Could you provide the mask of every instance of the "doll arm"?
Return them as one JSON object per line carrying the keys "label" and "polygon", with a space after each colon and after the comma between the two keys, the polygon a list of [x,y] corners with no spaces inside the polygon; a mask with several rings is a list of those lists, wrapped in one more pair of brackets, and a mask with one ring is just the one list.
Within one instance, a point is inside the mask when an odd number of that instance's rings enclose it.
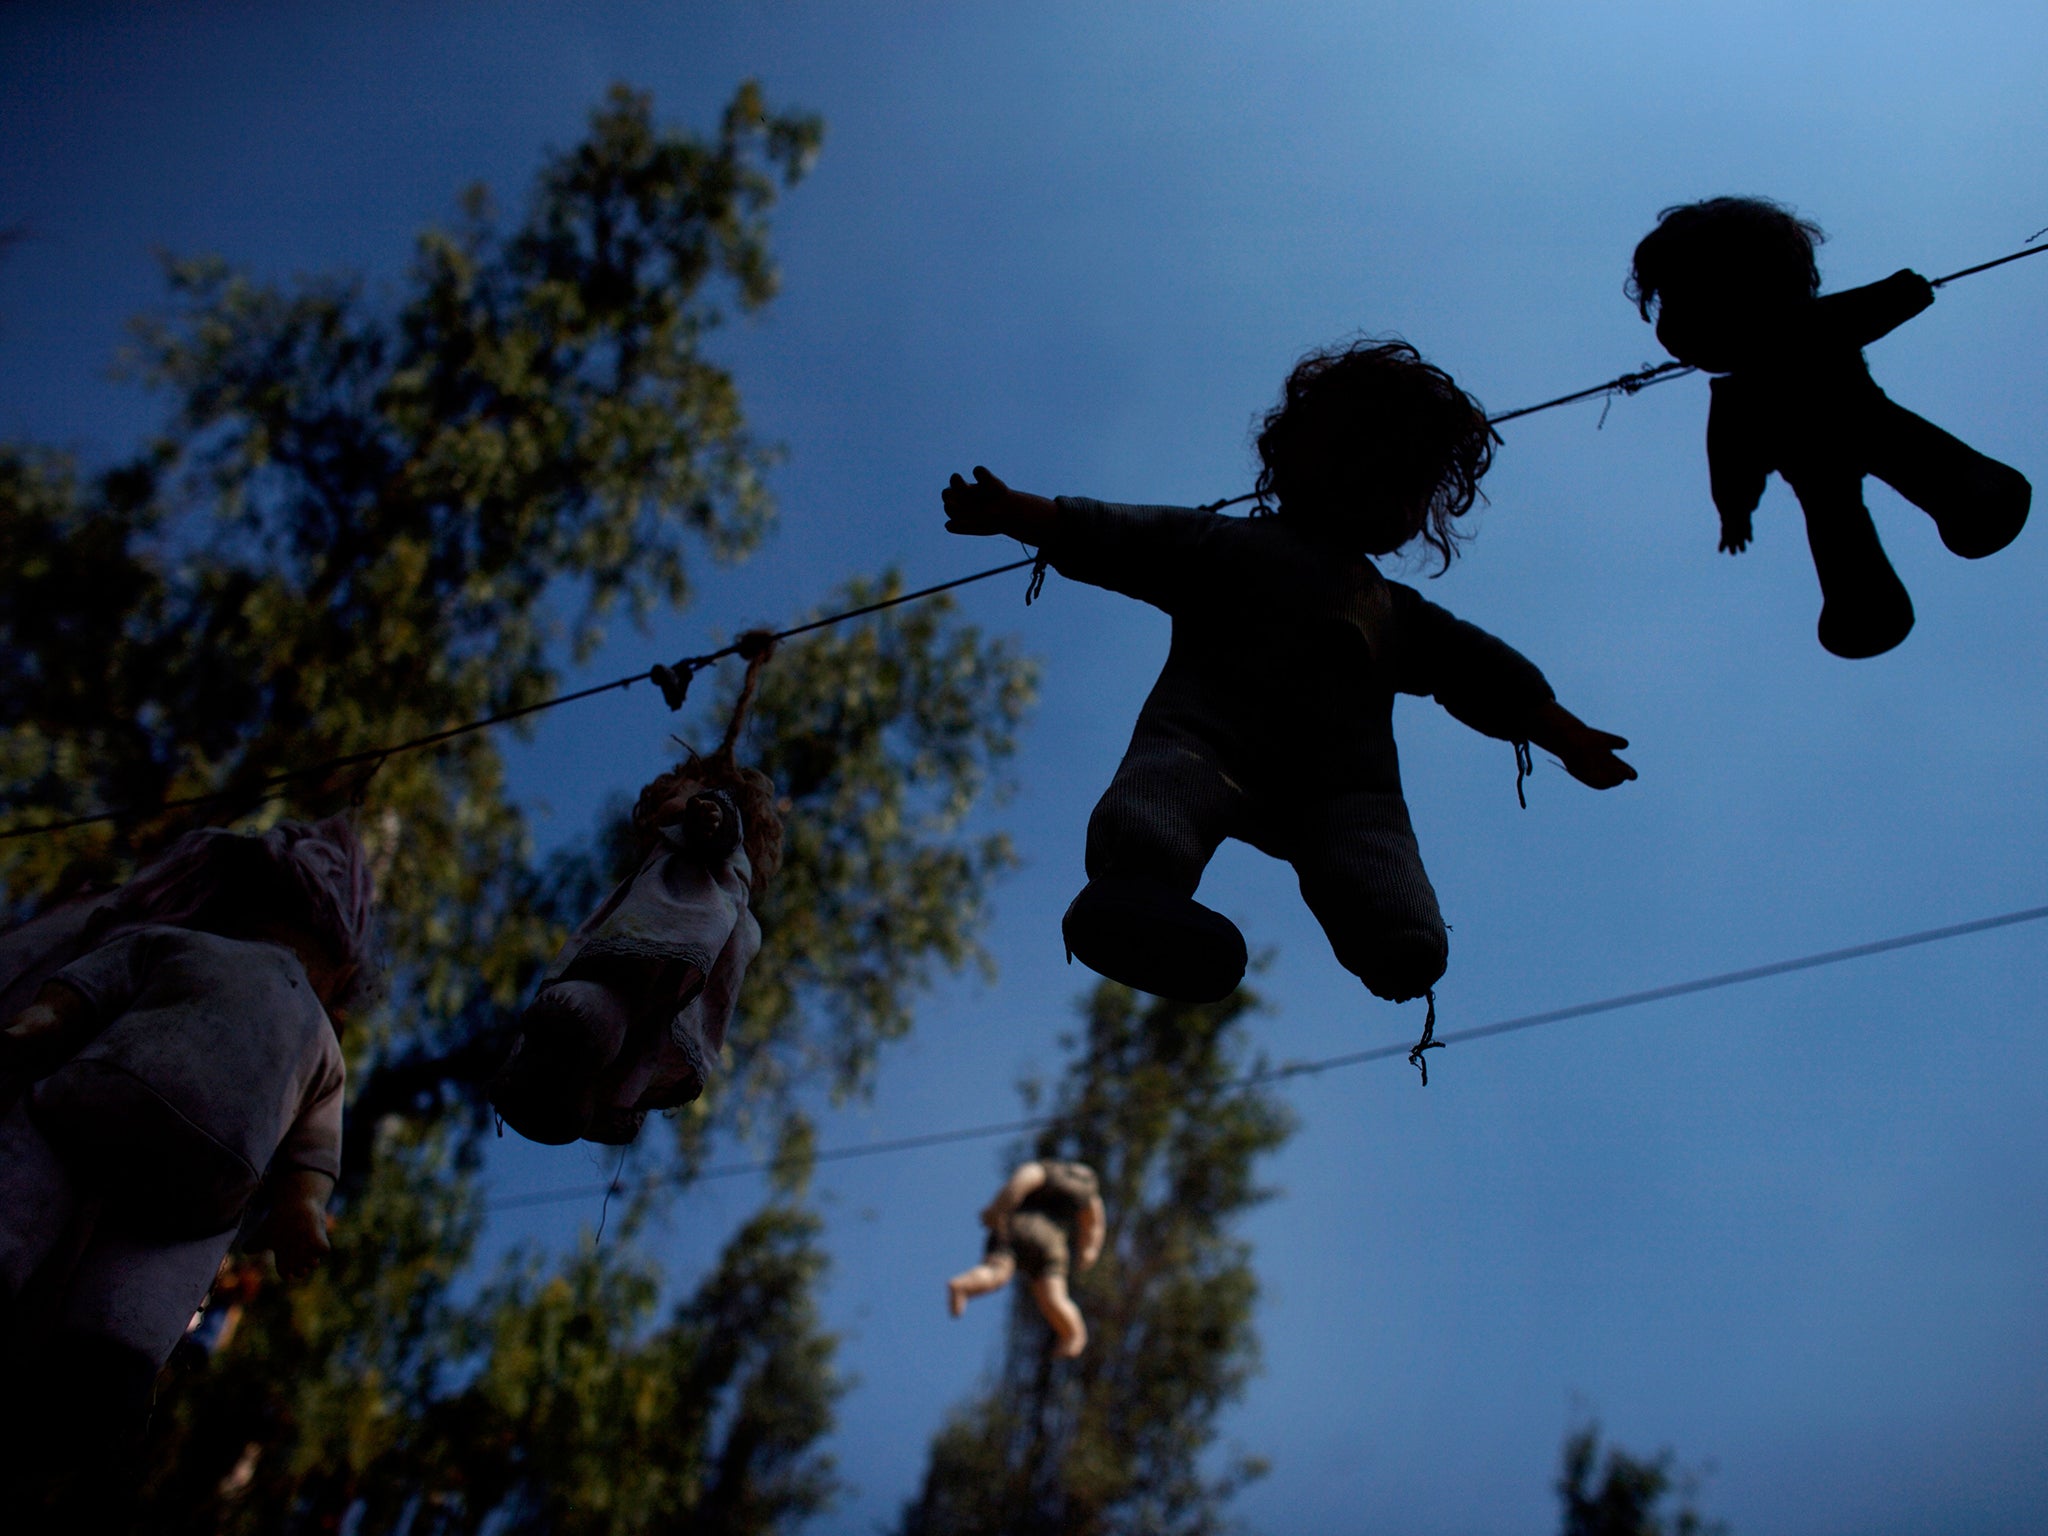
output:
{"label": "doll arm", "polygon": [[295,1119],[274,1154],[266,1178],[271,1205],[252,1240],[253,1246],[272,1250],[280,1274],[289,1281],[303,1280],[329,1251],[326,1210],[340,1167],[344,1078],[337,1053],[321,1065]]}
{"label": "doll arm", "polygon": [[1170,610],[1195,573],[1198,550],[1217,519],[1214,514],[1176,507],[1106,503],[1079,497],[1046,498],[1014,491],[984,468],[976,467],[973,485],[955,474],[943,493],[948,531],[974,535],[997,534],[1012,537],[1034,548],[1062,575]]}
{"label": "doll arm", "polygon": [[1712,380],[1706,440],[1711,492],[1721,521],[1720,550],[1732,554],[1742,552],[1752,539],[1752,515],[1764,492],[1769,470],[1768,460],[1758,437],[1754,415],[1741,398],[1739,382],[1726,377]]}
{"label": "doll arm", "polygon": [[1100,1257],[1106,1237],[1106,1212],[1101,1196],[1095,1195],[1076,1214],[1076,1267],[1083,1272],[1093,1267]]}
{"label": "doll arm", "polygon": [[1400,691],[1432,695],[1454,718],[1483,734],[1510,741],[1528,741],[1556,755],[1571,775],[1592,787],[1606,789],[1636,777],[1635,770],[1614,754],[1627,740],[1587,725],[1556,702],[1552,689],[1536,666],[1495,636],[1422,599],[1412,588],[1389,582],[1399,623],[1400,655],[1407,664],[1397,669],[1396,686]]}
{"label": "doll arm", "polygon": [[1041,1162],[1031,1161],[1019,1166],[981,1215],[983,1225],[993,1228],[1015,1210],[1021,1201],[1043,1185],[1048,1177]]}
{"label": "doll arm", "polygon": [[1931,306],[1936,294],[1930,282],[1912,269],[1903,269],[1880,281],[1820,298],[1817,303],[1829,333],[1839,342],[1859,348],[1872,343]]}

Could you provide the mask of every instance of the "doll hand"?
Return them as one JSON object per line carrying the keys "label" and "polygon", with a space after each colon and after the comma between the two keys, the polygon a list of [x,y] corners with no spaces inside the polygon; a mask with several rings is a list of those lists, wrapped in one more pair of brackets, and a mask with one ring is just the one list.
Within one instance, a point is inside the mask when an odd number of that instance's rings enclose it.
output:
{"label": "doll hand", "polygon": [[1615,754],[1629,745],[1626,739],[1614,734],[1583,726],[1570,739],[1560,745],[1559,758],[1569,773],[1581,782],[1596,789],[1608,789],[1638,778],[1636,770]]}
{"label": "doll hand", "polygon": [[331,1250],[324,1207],[306,1199],[272,1207],[256,1238],[258,1245],[271,1249],[280,1277],[295,1283],[306,1279]]}
{"label": "doll hand", "polygon": [[0,1030],[0,1071],[17,1072],[31,1078],[51,1070],[86,1041],[92,1025],[92,1009],[81,994],[61,982],[46,982],[33,1001]]}
{"label": "doll hand", "polygon": [[328,1174],[293,1168],[276,1181],[272,1206],[252,1237],[251,1247],[270,1249],[280,1275],[289,1282],[303,1281],[330,1251],[326,1208],[334,1183]]}
{"label": "doll hand", "polygon": [[1753,538],[1751,520],[1746,516],[1738,520],[1724,519],[1718,549],[1723,552],[1736,555],[1747,548]]}
{"label": "doll hand", "polygon": [[1004,482],[984,467],[975,466],[973,485],[954,473],[942,493],[947,531],[971,535],[994,535],[1006,532],[1008,519],[1004,515],[1014,494]]}

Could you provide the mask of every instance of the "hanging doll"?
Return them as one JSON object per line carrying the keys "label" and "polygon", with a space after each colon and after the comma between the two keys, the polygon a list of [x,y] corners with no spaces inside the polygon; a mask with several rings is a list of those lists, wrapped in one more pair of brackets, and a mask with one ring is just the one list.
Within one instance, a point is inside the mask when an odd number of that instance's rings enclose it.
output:
{"label": "hanging doll", "polygon": [[1095,1171],[1084,1163],[1041,1160],[1020,1164],[979,1218],[988,1230],[982,1262],[947,1282],[950,1315],[961,1316],[969,1299],[1001,1289],[1020,1269],[1029,1281],[1032,1297],[1056,1336],[1055,1354],[1064,1359],[1078,1356],[1088,1343],[1085,1323],[1067,1288],[1070,1267],[1085,1271],[1098,1261],[1106,1235],[1106,1217]]}
{"label": "hanging doll", "polygon": [[1258,439],[1260,492],[1278,501],[1275,514],[1243,520],[1203,511],[1023,495],[978,467],[974,485],[954,476],[944,495],[949,531],[1017,537],[1063,574],[1151,603],[1173,617],[1171,648],[1116,776],[1088,822],[1085,885],[1062,924],[1069,952],[1102,974],[1153,994],[1199,1003],[1224,997],[1242,980],[1247,950],[1237,927],[1193,898],[1204,869],[1223,837],[1236,837],[1290,863],[1340,962],[1378,995],[1394,1002],[1425,995],[1446,967],[1447,936],[1403,800],[1390,714],[1396,692],[1432,695],[1457,719],[1488,736],[1546,747],[1583,783],[1606,789],[1636,775],[1615,753],[1626,741],[1587,726],[1557,704],[1540,671],[1506,644],[1382,576],[1371,560],[1421,538],[1447,563],[1492,448],[1481,408],[1404,342],[1361,342],[1311,354],[1295,368]]}
{"label": "hanging doll", "polygon": [[760,928],[750,907],[780,864],[781,826],[773,786],[763,773],[734,764],[729,745],[705,758],[694,755],[644,788],[632,816],[643,862],[574,933],[544,976],[509,1058],[491,1085],[491,1098],[508,1126],[538,1143],[564,1144],[581,1138],[616,1146],[633,1142],[648,1111],[681,1106],[699,1097],[719,1057],[748,965],[760,947]]}
{"label": "hanging doll", "polygon": [[265,1213],[248,1246],[270,1249],[286,1278],[303,1278],[328,1250],[325,1210],[340,1164],[344,1068],[337,1038],[342,1007],[359,989],[368,947],[372,892],[364,854],[345,819],[310,825],[288,821],[258,837],[211,829],[187,835],[122,889],[32,924],[42,948],[13,943],[0,998],[35,980],[33,999],[0,1032],[0,1075],[9,1086],[0,1120],[0,1328],[4,1328],[6,1401],[16,1420],[0,1438],[15,1492],[135,1443],[146,1424],[155,1377],[202,1303],[250,1206]]}
{"label": "hanging doll", "polygon": [[1762,198],[1720,197],[1666,209],[1635,251],[1628,291],[1673,358],[1719,376],[1712,381],[1707,436],[1711,491],[1721,518],[1720,549],[1739,554],[1752,539],[1752,514],[1774,469],[1799,497],[1823,600],[1817,634],[1824,649],[1848,659],[1875,656],[1900,644],[1915,623],[1912,602],[1886,556],[1862,497],[1863,477],[1873,473],[1933,518],[1945,547],[1962,558],[1983,558],[2012,543],[2027,519],[2032,489],[2023,476],[1891,401],[1874,383],[1860,350],[1931,305],[1933,285],[1910,269],[1856,289],[1820,297],[1814,248],[1825,237],[1817,226]]}

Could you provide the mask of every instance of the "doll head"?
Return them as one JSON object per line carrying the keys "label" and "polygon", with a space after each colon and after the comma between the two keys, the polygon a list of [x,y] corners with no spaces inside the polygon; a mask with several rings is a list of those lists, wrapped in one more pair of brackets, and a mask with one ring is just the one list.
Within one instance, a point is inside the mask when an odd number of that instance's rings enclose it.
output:
{"label": "doll head", "polygon": [[1494,438],[1483,410],[1442,370],[1428,363],[1405,341],[1367,339],[1313,352],[1299,361],[1284,385],[1282,401],[1264,416],[1256,445],[1262,465],[1256,490],[1277,500],[1280,515],[1366,554],[1389,555],[1420,536],[1448,568],[1462,533],[1454,524],[1478,499],[1478,482],[1490,465]]}
{"label": "doll head", "polygon": [[758,897],[781,864],[783,828],[780,805],[772,781],[758,770],[740,766],[719,752],[705,757],[693,752],[681,764],[654,779],[642,790],[631,816],[644,853],[652,851],[658,829],[681,821],[692,798],[707,790],[722,790],[731,796],[741,815],[744,845],[752,870],[751,892]]}
{"label": "doll head", "polygon": [[369,994],[373,890],[368,858],[347,818],[336,816],[315,824],[285,820],[259,836],[211,828],[188,833],[125,885],[101,916],[104,928],[159,923],[284,944],[298,955],[316,991],[332,1017]]}
{"label": "doll head", "polygon": [[1826,238],[1820,228],[1779,204],[1761,198],[1719,197],[1663,209],[1657,227],[1637,245],[1625,289],[1647,321],[1655,311],[1658,339],[1677,360],[1713,372],[1726,372],[1748,360],[1790,312],[1814,297],[1820,288],[1814,249]]}

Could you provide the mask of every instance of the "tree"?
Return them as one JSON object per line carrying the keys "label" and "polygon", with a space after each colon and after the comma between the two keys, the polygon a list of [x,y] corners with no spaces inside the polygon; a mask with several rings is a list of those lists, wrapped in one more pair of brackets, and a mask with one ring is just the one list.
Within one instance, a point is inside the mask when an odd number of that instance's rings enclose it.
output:
{"label": "tree", "polygon": [[[540,968],[619,866],[616,819],[586,849],[540,864],[489,731],[340,773],[272,781],[276,773],[534,703],[558,691],[561,661],[589,656],[615,613],[636,620],[690,598],[698,557],[739,558],[770,528],[769,451],[749,435],[735,382],[702,348],[726,307],[758,308],[776,289],[764,220],[821,142],[815,118],[772,111],[749,82],[708,138],[658,127],[647,97],[615,87],[577,145],[546,160],[524,214],[507,226],[473,190],[453,231],[429,231],[389,300],[342,278],[266,285],[213,260],[172,264],[170,314],[139,326],[128,366],[173,402],[165,431],[137,455],[94,473],[33,446],[0,448],[0,806],[11,826],[123,806],[119,819],[0,843],[0,884],[14,914],[125,872],[190,824],[321,812],[352,802],[383,871],[390,997],[350,1027],[352,1097],[336,1253],[325,1277],[301,1292],[266,1291],[225,1358],[167,1395],[150,1483],[153,1530],[514,1529],[782,1528],[823,1499],[830,1479],[809,1454],[837,1388],[811,1296],[824,1264],[793,1173],[694,1298],[650,1334],[657,1288],[626,1244],[549,1268],[516,1264],[472,1302],[456,1290],[482,1219],[473,1176],[490,1116],[482,1093]],[[790,1090],[816,1078],[858,1093],[931,968],[974,961],[985,883],[1010,857],[1001,839],[963,840],[959,819],[996,774],[1031,695],[1030,667],[936,601],[789,648],[771,664],[746,745],[788,795],[792,834],[725,1087],[676,1120],[677,1187],[720,1126],[807,1144]],[[643,1412],[660,1380],[659,1449],[680,1471],[592,1503],[598,1469],[657,1433]],[[754,1341],[720,1367],[674,1375],[727,1336]],[[896,589],[888,573],[846,589],[850,601]]]}
{"label": "tree", "polygon": [[1222,1478],[1205,1478],[1199,1463],[1215,1438],[1214,1415],[1240,1395],[1258,1360],[1252,1316],[1257,1290],[1248,1245],[1229,1230],[1234,1219],[1268,1195],[1254,1183],[1254,1163],[1289,1138],[1293,1119],[1267,1091],[1240,1082],[1246,1068],[1240,1021],[1256,1002],[1242,990],[1216,1005],[1194,1006],[1147,998],[1104,981],[1087,997],[1085,1037],[1055,1096],[1052,1122],[1036,1139],[1035,1156],[1083,1160],[1097,1168],[1109,1216],[1110,1238],[1098,1267],[1073,1282],[1091,1333],[1085,1354],[1070,1363],[1051,1358],[1045,1324],[1020,1286],[1013,1302],[1002,1362],[986,1391],[954,1412],[936,1437],[921,1494],[903,1513],[903,1536],[1197,1536],[1222,1529],[1223,1507],[1239,1484],[1264,1470],[1256,1459],[1242,1458]]}
{"label": "tree", "polygon": [[[1590,1423],[1570,1433],[1563,1448],[1561,1473],[1556,1487],[1562,1507],[1561,1536],[1725,1536],[1725,1524],[1704,1521],[1691,1504],[1696,1478],[1674,1471],[1672,1453],[1667,1450],[1646,1461],[1610,1444],[1602,1464],[1598,1425]],[[1659,1509],[1670,1495],[1676,1495],[1677,1509],[1666,1512]]]}

